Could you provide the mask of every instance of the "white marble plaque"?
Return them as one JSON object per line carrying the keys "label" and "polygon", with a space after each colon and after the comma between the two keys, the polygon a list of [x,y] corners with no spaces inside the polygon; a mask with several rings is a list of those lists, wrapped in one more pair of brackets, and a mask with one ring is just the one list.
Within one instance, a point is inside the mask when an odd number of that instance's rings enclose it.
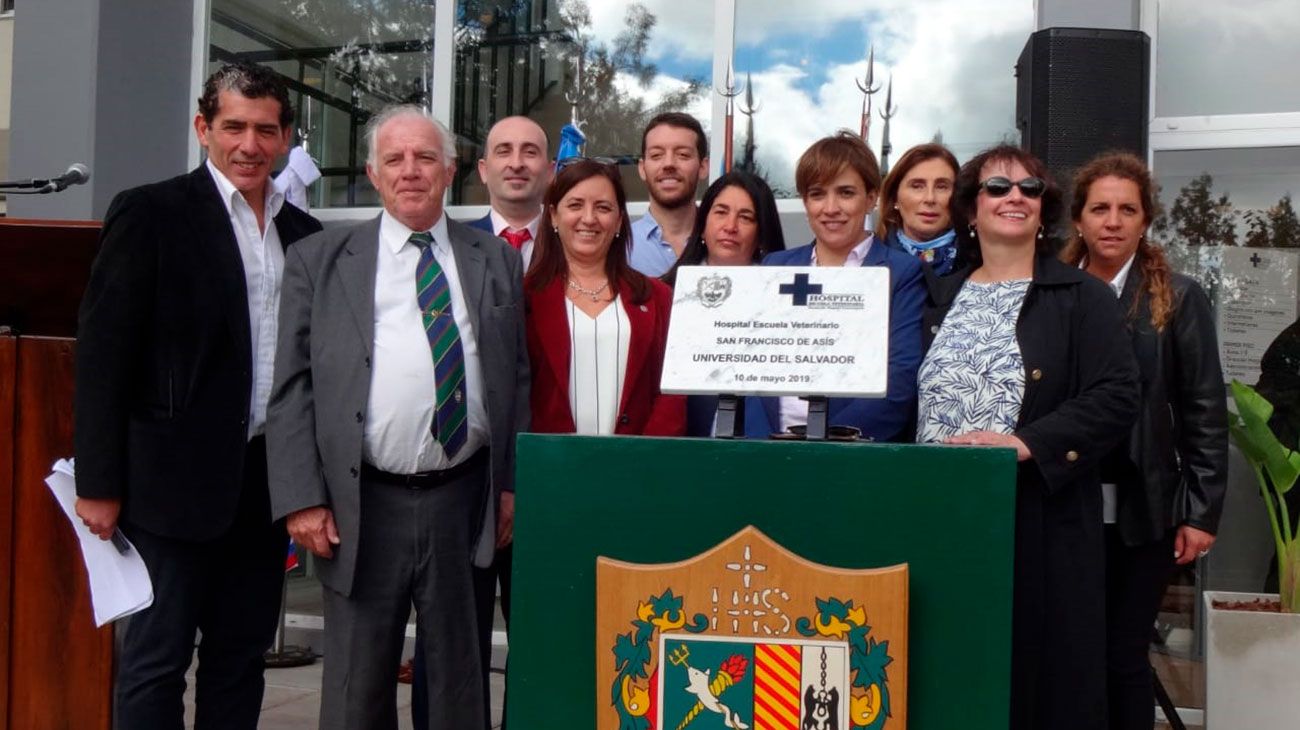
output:
{"label": "white marble plaque", "polygon": [[1252,385],[1259,380],[1260,362],[1268,346],[1279,333],[1297,319],[1297,273],[1300,268],[1300,252],[1286,250],[1228,247],[1222,251],[1222,277],[1218,295],[1218,334],[1222,366],[1226,380],[1237,379]]}
{"label": "white marble plaque", "polygon": [[693,394],[780,395],[811,395],[849,397],[884,397],[887,388],[890,281],[888,268],[875,266],[836,268],[752,266],[744,267],[699,267],[679,268],[661,384],[663,392]]}

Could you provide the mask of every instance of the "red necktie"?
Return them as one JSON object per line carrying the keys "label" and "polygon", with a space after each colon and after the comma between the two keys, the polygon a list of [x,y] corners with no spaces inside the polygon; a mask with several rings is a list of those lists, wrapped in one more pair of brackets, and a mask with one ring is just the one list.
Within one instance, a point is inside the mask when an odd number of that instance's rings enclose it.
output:
{"label": "red necktie", "polygon": [[513,231],[507,229],[503,230],[500,235],[507,242],[514,248],[521,251],[524,244],[531,239],[531,235],[528,229],[527,228],[519,230]]}

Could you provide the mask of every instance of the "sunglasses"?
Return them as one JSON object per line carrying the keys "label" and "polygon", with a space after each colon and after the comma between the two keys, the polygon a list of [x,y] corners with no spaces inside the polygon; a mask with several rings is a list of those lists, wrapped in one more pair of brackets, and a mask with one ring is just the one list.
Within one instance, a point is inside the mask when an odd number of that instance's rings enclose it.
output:
{"label": "sunglasses", "polygon": [[1024,196],[1030,198],[1040,198],[1044,193],[1048,184],[1042,178],[1031,176],[1014,182],[1003,176],[994,176],[979,183],[979,188],[983,189],[990,198],[1000,198],[1009,195],[1013,187],[1018,187]]}
{"label": "sunglasses", "polygon": [[591,161],[616,170],[621,164],[635,164],[635,159],[631,158],[596,157],[573,156],[558,160],[555,162],[555,171],[559,172],[570,165],[580,161]]}

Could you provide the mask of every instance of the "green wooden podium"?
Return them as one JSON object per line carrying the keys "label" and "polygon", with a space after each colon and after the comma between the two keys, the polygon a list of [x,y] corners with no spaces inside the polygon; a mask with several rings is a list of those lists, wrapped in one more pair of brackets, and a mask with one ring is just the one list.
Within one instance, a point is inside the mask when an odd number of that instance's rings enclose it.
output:
{"label": "green wooden podium", "polygon": [[597,555],[638,563],[665,563],[697,556],[751,524],[807,560],[847,569],[910,564],[910,666],[907,720],[910,730],[1006,730],[1008,719],[1015,462],[1013,450],[929,446],[521,435],[518,440],[515,545],[507,708],[511,730],[596,727],[595,573]]}

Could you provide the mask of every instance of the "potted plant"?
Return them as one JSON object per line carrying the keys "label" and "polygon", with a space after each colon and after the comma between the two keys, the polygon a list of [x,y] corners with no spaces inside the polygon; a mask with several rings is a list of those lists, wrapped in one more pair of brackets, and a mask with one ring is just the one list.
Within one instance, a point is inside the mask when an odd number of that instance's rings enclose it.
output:
{"label": "potted plant", "polygon": [[1300,452],[1282,444],[1268,426],[1274,407],[1251,387],[1235,380],[1230,385],[1237,412],[1228,414],[1231,438],[1254,471],[1275,541],[1280,579],[1280,595],[1206,591],[1206,729],[1289,727],[1300,717],[1300,581],[1300,543],[1283,497],[1300,478]]}

